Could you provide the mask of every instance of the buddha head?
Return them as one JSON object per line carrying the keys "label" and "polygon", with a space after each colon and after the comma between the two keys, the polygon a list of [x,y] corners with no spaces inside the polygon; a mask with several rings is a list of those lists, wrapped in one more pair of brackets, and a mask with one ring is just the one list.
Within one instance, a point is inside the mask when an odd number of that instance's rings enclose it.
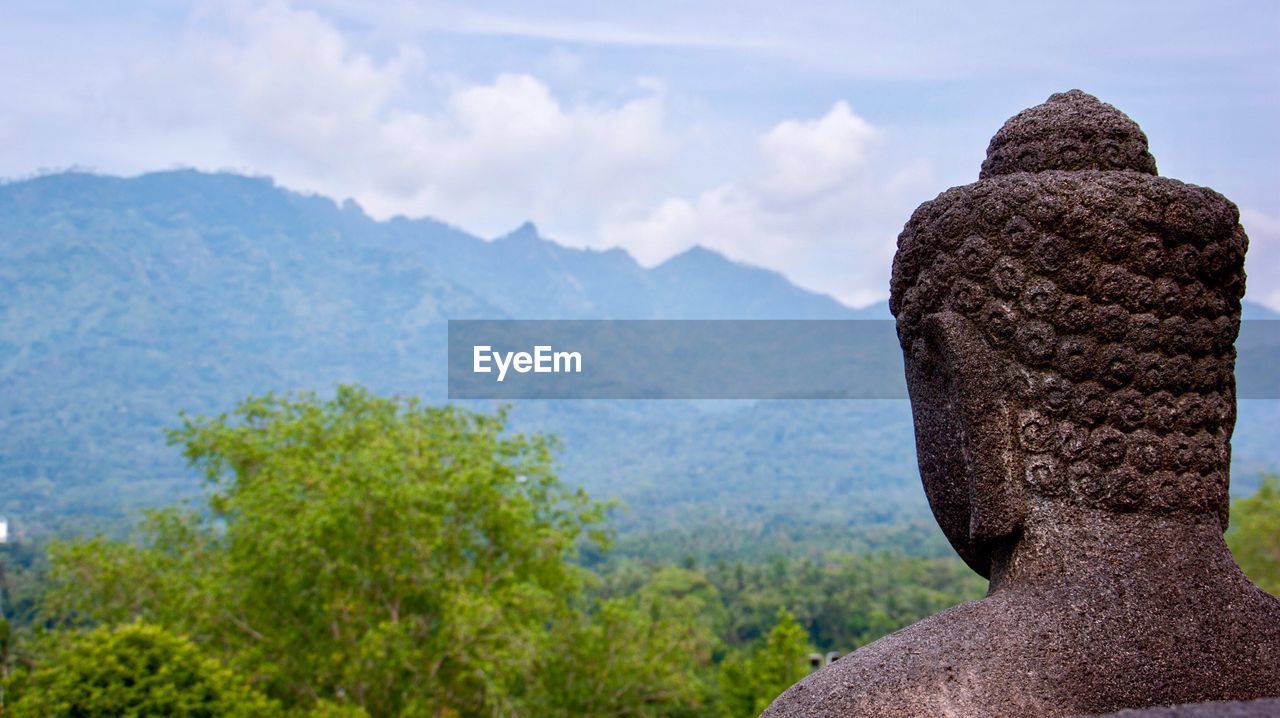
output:
{"label": "buddha head", "polygon": [[890,303],[904,355],[922,478],[934,514],[957,552],[980,574],[990,577],[993,556],[1010,549],[1030,520],[1072,521],[1077,515],[1146,512],[1226,525],[1230,439],[1235,419],[1234,342],[1238,332],[1246,240],[1234,204],[1210,189],[1159,177],[1143,131],[1122,112],[1082,92],[1072,90],[1016,115],[993,137],[978,182],[946,191],[917,209],[900,235],[893,267]]}

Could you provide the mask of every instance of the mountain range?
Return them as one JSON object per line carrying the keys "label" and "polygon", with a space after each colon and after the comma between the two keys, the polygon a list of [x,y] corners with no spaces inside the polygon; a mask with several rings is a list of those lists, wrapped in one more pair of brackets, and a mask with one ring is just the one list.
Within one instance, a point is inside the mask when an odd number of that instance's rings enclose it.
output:
{"label": "mountain range", "polygon": [[[328,390],[337,382],[359,382],[376,391],[444,401],[446,319],[888,319],[885,304],[858,310],[794,285],[776,272],[740,264],[699,246],[648,269],[623,252],[568,248],[541,236],[531,223],[490,241],[433,219],[372,220],[355,204],[287,191],[264,178],[183,170],[125,178],[78,173],[48,175],[0,185],[0,453],[0,511],[35,528],[61,517],[110,515],[195,494],[199,482],[163,436],[182,413],[222,413],[251,393]],[[551,431],[563,437],[561,465],[565,478],[601,498],[619,497],[631,507],[618,521],[625,531],[728,526],[749,536],[837,532],[928,519],[915,471],[910,416],[905,402],[528,402],[513,407],[513,421],[520,430]],[[1279,402],[1243,402],[1236,452],[1237,473],[1280,466],[1280,452],[1269,438]],[[1280,318],[1251,304],[1247,317]]]}

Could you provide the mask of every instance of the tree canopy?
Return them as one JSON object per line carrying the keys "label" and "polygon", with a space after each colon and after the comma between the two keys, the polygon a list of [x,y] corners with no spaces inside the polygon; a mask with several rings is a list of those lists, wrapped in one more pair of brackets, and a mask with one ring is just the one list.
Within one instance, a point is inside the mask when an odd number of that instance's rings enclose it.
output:
{"label": "tree canopy", "polygon": [[820,561],[777,559],[754,565],[719,563],[701,568],[692,556],[682,566],[607,554],[606,507],[563,485],[553,471],[551,439],[511,432],[504,413],[487,414],[374,395],[357,387],[340,387],[329,399],[310,394],[250,398],[228,415],[186,418],[170,436],[208,483],[205,506],[151,511],[129,542],[101,537],[54,542],[49,548],[47,580],[23,614],[25,630],[52,628],[47,640],[27,642],[7,684],[23,702],[40,673],[71,659],[51,648],[61,635],[78,636],[140,624],[191,647],[288,715],[336,718],[427,716],[434,718],[705,717],[752,718],[779,692],[804,675],[810,646],[844,652],[981,591],[981,582],[957,561],[885,555],[831,557]]}
{"label": "tree canopy", "polygon": [[713,634],[693,617],[699,607],[682,596],[655,591],[594,603],[585,594],[588,573],[571,561],[580,541],[603,543],[603,506],[563,486],[552,471],[549,440],[508,433],[501,413],[490,415],[377,397],[359,388],[341,387],[333,398],[267,396],[246,401],[232,415],[187,419],[171,438],[204,473],[210,488],[206,511],[154,511],[132,544],[99,539],[54,545],[47,614],[58,622],[107,624],[143,619],[192,637],[288,707],[356,706],[375,716],[648,715],[668,702],[697,703],[696,666],[709,661]]}
{"label": "tree canopy", "polygon": [[190,641],[151,624],[132,623],[115,626],[104,626],[81,635],[66,636],[25,680],[20,699],[12,705],[12,715],[21,718],[75,718],[81,716],[115,716],[121,718],[152,718],[160,716],[175,718],[268,718],[279,713],[279,707],[251,688],[247,681],[206,656]]}

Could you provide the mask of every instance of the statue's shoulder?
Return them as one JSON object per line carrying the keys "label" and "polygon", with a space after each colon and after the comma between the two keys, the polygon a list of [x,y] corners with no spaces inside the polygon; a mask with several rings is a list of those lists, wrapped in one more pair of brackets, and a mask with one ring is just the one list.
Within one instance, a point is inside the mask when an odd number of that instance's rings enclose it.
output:
{"label": "statue's shoulder", "polygon": [[1000,658],[1019,641],[1018,621],[1009,622],[1011,607],[1005,597],[996,596],[959,605],[930,617],[861,648],[804,679],[781,695],[761,718],[903,718],[911,716],[990,715],[993,707],[1008,703],[1008,715],[1035,715],[1039,702],[1016,688],[1026,683],[1026,676],[1005,675],[1010,664]]}

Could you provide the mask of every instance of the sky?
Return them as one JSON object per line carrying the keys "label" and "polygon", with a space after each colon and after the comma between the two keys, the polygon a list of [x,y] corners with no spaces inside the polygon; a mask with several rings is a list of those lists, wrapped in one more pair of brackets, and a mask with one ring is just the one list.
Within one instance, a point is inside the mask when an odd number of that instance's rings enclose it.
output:
{"label": "sky", "polygon": [[1081,88],[1124,110],[1145,129],[1162,175],[1215,188],[1239,204],[1250,239],[1248,297],[1280,311],[1280,2],[1075,1],[1070,3],[733,1],[616,3],[575,1],[468,3],[337,0],[73,3],[0,2],[0,177],[14,179],[72,167],[125,176],[183,166],[272,176],[282,187],[356,201],[375,218],[430,216],[490,239],[529,221],[561,244],[601,249],[621,246],[648,267],[696,245],[781,272],[798,284],[859,307],[885,298],[895,238],[914,207],[949,187],[974,181],[991,136],[1010,115],[1064,89]]}

